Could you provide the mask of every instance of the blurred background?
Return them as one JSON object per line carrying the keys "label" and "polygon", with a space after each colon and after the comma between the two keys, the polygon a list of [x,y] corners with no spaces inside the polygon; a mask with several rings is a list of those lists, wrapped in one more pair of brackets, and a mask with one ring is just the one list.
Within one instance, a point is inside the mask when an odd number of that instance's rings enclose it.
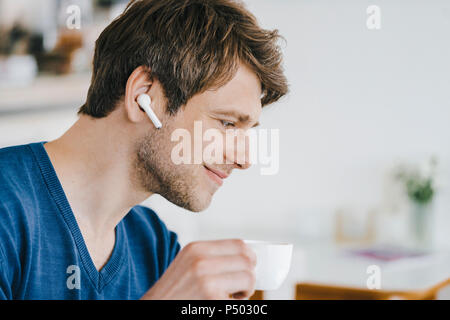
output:
{"label": "blurred background", "polygon": [[[262,112],[262,128],[280,129],[280,169],[276,175],[262,176],[258,165],[244,172],[234,172],[217,193],[209,209],[201,214],[186,212],[156,195],[143,203],[155,209],[171,230],[177,231],[182,246],[194,240],[239,237],[293,242],[296,249],[289,277],[282,289],[266,293],[266,298],[293,298],[296,283],[301,281],[358,287],[365,287],[367,277],[366,266],[373,264],[381,265],[386,289],[421,290],[437,284],[450,274],[450,265],[446,259],[450,242],[450,29],[450,2],[443,0],[281,0],[245,0],[263,27],[279,30],[286,40],[282,45],[285,56],[285,70],[290,83],[290,95]],[[0,0],[0,147],[56,139],[77,120],[76,111],[84,102],[90,81],[91,64],[95,41],[102,30],[125,8],[127,1],[51,0]],[[367,9],[374,4],[379,10],[379,28],[371,29],[368,23],[374,12]],[[81,19],[78,24],[73,19],[78,7]]]}

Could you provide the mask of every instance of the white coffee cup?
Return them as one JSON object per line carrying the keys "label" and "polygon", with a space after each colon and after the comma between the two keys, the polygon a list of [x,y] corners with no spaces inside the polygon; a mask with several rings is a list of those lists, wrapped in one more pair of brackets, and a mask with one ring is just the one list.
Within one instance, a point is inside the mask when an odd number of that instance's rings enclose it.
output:
{"label": "white coffee cup", "polygon": [[257,263],[255,269],[256,282],[255,286],[255,290],[275,290],[279,288],[285,279],[289,271],[291,262],[293,244],[289,243],[265,241],[253,240],[244,240],[247,246],[251,248],[255,252],[257,259]]}

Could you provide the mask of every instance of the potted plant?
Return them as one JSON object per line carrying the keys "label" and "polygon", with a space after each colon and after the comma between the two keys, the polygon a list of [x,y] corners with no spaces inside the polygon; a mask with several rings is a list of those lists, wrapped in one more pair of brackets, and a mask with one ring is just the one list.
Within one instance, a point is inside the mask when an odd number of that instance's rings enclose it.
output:
{"label": "potted plant", "polygon": [[432,231],[433,200],[435,196],[435,170],[437,163],[436,159],[433,157],[430,161],[427,170],[421,170],[416,167],[409,167],[401,166],[396,173],[396,177],[403,185],[411,205],[410,215],[411,231],[411,235],[415,246],[422,249],[429,248],[432,243]]}

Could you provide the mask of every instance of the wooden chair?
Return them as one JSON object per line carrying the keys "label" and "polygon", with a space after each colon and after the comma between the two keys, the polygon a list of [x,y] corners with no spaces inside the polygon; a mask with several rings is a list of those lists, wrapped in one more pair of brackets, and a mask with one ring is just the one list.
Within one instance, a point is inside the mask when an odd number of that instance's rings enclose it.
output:
{"label": "wooden chair", "polygon": [[450,279],[448,279],[430,288],[422,290],[388,291],[390,290],[373,290],[361,288],[356,288],[310,283],[298,283],[296,286],[296,300],[394,300],[398,299],[403,300],[435,300],[438,292],[447,285],[450,285]]}
{"label": "wooden chair", "polygon": [[250,300],[264,300],[264,291],[262,291],[256,290],[254,294],[248,299]]}

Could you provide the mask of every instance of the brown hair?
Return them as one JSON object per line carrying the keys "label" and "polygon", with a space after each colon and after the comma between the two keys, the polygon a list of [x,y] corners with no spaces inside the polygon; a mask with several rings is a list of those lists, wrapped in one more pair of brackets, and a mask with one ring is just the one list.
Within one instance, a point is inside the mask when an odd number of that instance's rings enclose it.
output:
{"label": "brown hair", "polygon": [[231,80],[237,70],[239,62],[247,63],[260,79],[263,93],[261,100],[263,106],[274,102],[287,93],[288,89],[287,81],[283,73],[281,50],[277,43],[280,37],[277,30],[270,31],[260,28],[254,16],[239,2],[231,0],[131,0],[125,11],[104,30],[96,41],[92,79],[86,102],[77,113],[99,118],[104,117],[114,110],[117,103],[124,95],[127,81],[132,72],[139,66],[146,66],[151,70],[149,77],[158,79],[168,100],[168,111],[173,114],[193,96],[208,89],[217,88]]}

